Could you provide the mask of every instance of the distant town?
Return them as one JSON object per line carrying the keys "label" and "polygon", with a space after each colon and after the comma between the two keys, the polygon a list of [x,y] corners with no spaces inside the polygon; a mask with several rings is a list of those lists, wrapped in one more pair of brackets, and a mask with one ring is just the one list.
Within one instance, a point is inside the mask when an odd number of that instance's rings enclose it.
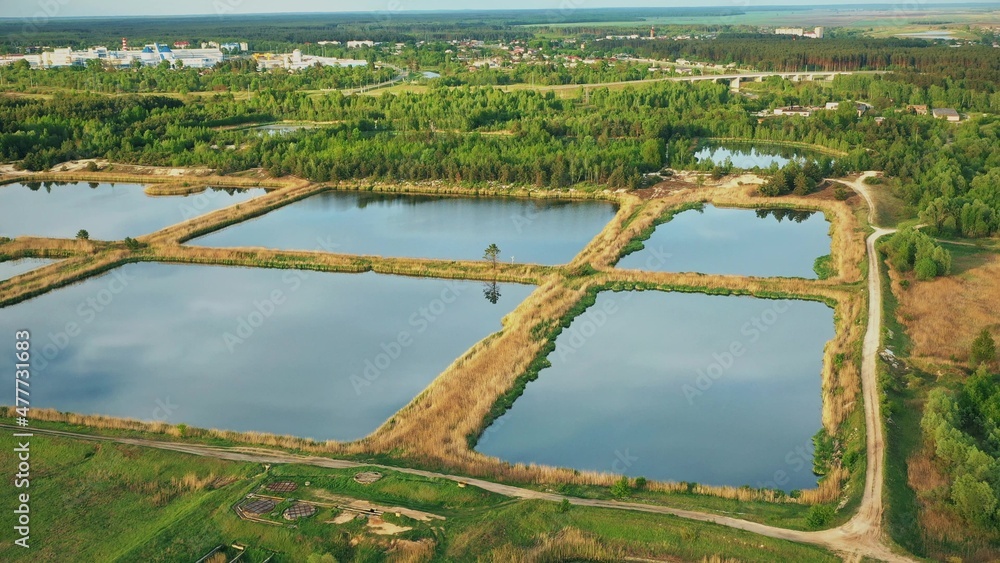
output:
{"label": "distant town", "polygon": [[[84,50],[77,50],[67,47],[50,49],[38,48],[39,53],[1,56],[0,65],[16,63],[21,60],[28,62],[33,69],[55,68],[87,65],[94,61],[111,68],[128,68],[163,65],[172,68],[210,68],[230,58],[250,56],[256,60],[260,70],[279,68],[297,70],[316,65],[329,66],[364,66],[368,61],[362,60],[304,55],[297,49],[287,54],[250,54],[247,42],[231,42],[227,43],[209,42],[201,43],[199,47],[192,47],[188,41],[177,41],[171,46],[165,43],[150,43],[138,48],[130,48],[127,38],[122,38],[120,49],[110,49],[104,46],[97,46]],[[356,48],[375,45],[373,41],[350,41],[347,48]],[[335,41],[323,43],[340,44]]]}

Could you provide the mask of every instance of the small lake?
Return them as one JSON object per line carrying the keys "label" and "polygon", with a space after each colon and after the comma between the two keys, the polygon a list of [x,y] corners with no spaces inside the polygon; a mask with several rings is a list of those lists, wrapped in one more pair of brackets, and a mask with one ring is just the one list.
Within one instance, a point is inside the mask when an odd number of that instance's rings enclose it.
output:
{"label": "small lake", "polygon": [[929,30],[927,31],[901,34],[897,34],[896,37],[909,38],[918,38],[932,40],[953,40],[958,39],[951,30]]}
{"label": "small lake", "polygon": [[533,291],[533,287],[502,283],[497,305],[484,298],[484,283],[383,276],[141,263],[128,265],[107,274],[4,309],[0,318],[0,331],[31,328],[34,353],[31,406],[88,414],[100,414],[241,431],[258,431],[324,439],[352,440],[368,435],[412,399],[472,345],[501,328],[500,320]]}
{"label": "small lake", "polygon": [[486,430],[476,450],[512,462],[532,463],[645,477],[656,480],[697,482],[704,484],[776,488],[788,491],[814,487],[811,437],[821,429],[821,372],[824,345],[834,336],[833,311],[821,303],[653,292],[600,293],[595,304],[558,337],[555,350],[548,358],[552,366],[542,371],[508,412]]}
{"label": "small lake", "polygon": [[34,236],[58,238],[75,238],[79,229],[87,230],[92,240],[116,240],[148,234],[172,225],[252,198],[266,192],[262,189],[233,189],[211,188],[201,193],[182,196],[149,196],[144,193],[144,186],[135,184],[85,183],[72,183],[60,184],[47,182],[14,184],[0,187],[0,236],[15,238],[21,236]]}
{"label": "small lake", "polygon": [[699,162],[710,161],[716,165],[724,165],[728,159],[735,168],[748,170],[756,168],[766,169],[776,164],[780,168],[793,161],[803,162],[816,156],[797,149],[787,147],[743,144],[724,144],[711,144],[700,149],[694,156]]}
{"label": "small lake", "polygon": [[831,253],[830,226],[822,213],[806,211],[734,209],[706,205],[702,210],[690,210],[677,214],[672,220],[657,227],[649,240],[645,241],[643,250],[627,255],[619,261],[617,268],[642,270],[770,277],[796,277],[813,279],[817,277],[813,267],[816,259]]}
{"label": "small lake", "polygon": [[313,129],[317,126],[313,124],[288,124],[279,123],[252,127],[251,130],[256,131],[262,134],[275,135],[281,135],[307,129]]}
{"label": "small lake", "polygon": [[315,250],[319,247],[339,253],[435,259],[481,260],[486,247],[495,243],[501,250],[500,260],[506,262],[556,264],[569,263],[614,216],[617,207],[607,202],[538,200],[507,198],[473,198],[330,191],[322,193],[273,211],[263,216],[196,239],[189,244],[212,247],[262,247],[280,249]]}
{"label": "small lake", "polygon": [[53,259],[29,258],[5,261],[0,262],[0,282],[14,277],[54,263],[58,261]]}

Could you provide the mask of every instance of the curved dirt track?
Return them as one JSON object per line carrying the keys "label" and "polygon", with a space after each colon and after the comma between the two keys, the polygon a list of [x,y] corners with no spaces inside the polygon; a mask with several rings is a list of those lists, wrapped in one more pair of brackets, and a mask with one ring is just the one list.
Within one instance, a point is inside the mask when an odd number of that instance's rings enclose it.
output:
{"label": "curved dirt track", "polygon": [[[909,561],[895,555],[883,546],[871,540],[871,536],[861,537],[845,530],[848,525],[826,531],[808,532],[785,529],[730,517],[662,506],[612,501],[575,498],[477,479],[410,468],[371,464],[313,456],[298,455],[264,448],[225,448],[193,444],[186,444],[144,439],[100,436],[36,428],[31,433],[57,436],[88,441],[112,442],[238,462],[277,464],[296,464],[335,469],[346,469],[372,467],[431,478],[445,479],[460,482],[511,498],[560,502],[565,499],[573,505],[669,515],[721,525],[774,538],[817,545],[855,559],[865,556],[887,561]],[[19,431],[25,430],[5,424],[0,426]]]}
{"label": "curved dirt track", "polygon": [[[113,442],[239,462],[297,464],[336,469],[375,467],[432,478],[446,479],[467,484],[508,497],[559,502],[565,500],[575,505],[669,515],[721,525],[779,539],[816,545],[838,553],[853,561],[865,557],[885,561],[914,561],[908,557],[895,553],[885,544],[882,527],[883,507],[882,503],[884,446],[876,372],[881,330],[882,298],[878,257],[874,246],[879,238],[895,231],[877,228],[866,241],[869,261],[869,321],[863,344],[862,382],[866,425],[867,466],[864,492],[860,507],[852,519],[837,528],[813,532],[791,530],[714,514],[646,504],[575,498],[477,479],[410,468],[361,463],[315,456],[298,455],[276,450],[245,447],[227,448],[144,439],[100,436],[32,428],[33,433],[66,437],[81,440]],[[873,200],[862,180],[874,174],[870,172],[853,182],[838,180],[861,194],[868,203],[870,221],[875,219]],[[24,430],[1,423],[0,427]]]}

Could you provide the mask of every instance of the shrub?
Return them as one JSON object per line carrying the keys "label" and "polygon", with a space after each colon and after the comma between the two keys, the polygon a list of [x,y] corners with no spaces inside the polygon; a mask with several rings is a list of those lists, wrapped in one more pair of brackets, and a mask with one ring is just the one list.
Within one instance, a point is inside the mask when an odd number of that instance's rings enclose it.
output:
{"label": "shrub", "polygon": [[938,267],[932,259],[928,257],[925,257],[918,260],[915,264],[914,271],[918,280],[924,281],[932,279],[938,275]]}
{"label": "shrub", "polygon": [[973,367],[986,363],[992,363],[996,358],[996,344],[988,329],[984,328],[974,341],[971,349],[970,360]]}
{"label": "shrub", "polygon": [[832,520],[835,513],[834,508],[828,505],[817,504],[812,506],[809,511],[807,517],[807,522],[809,526],[815,529],[819,529],[826,525]]}
{"label": "shrub", "polygon": [[610,491],[613,496],[620,499],[627,498],[631,493],[631,489],[629,481],[627,477],[622,477],[611,486]]}

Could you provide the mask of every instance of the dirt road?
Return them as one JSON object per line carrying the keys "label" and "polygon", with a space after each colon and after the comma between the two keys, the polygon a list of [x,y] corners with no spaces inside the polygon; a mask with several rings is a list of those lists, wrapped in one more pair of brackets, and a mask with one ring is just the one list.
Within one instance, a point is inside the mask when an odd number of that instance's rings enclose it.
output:
{"label": "dirt road", "polygon": [[[914,561],[890,550],[884,542],[882,523],[883,462],[885,454],[876,371],[882,323],[882,296],[878,260],[875,244],[879,238],[895,231],[877,228],[867,241],[869,261],[869,322],[863,345],[862,382],[865,411],[868,461],[865,488],[859,510],[850,521],[836,528],[814,532],[790,530],[720,515],[653,505],[604,500],[582,499],[465,477],[409,468],[360,463],[315,456],[304,456],[263,448],[238,447],[226,448],[143,439],[97,436],[50,430],[34,429],[33,433],[67,437],[80,440],[111,442],[172,451],[194,455],[243,462],[279,464],[298,464],[337,469],[373,467],[427,477],[461,482],[508,497],[559,502],[565,500],[574,505],[669,515],[726,526],[774,538],[816,545],[838,553],[853,561],[866,557],[884,561]],[[863,179],[875,173],[867,173],[854,182],[837,180],[854,189],[868,202],[870,221],[874,219],[874,202]],[[0,425],[5,428],[16,428],[8,425]]]}
{"label": "dirt road", "polygon": [[[864,541],[840,528],[817,532],[789,530],[734,518],[661,506],[601,500],[575,498],[477,479],[410,468],[361,463],[315,456],[304,456],[263,448],[226,448],[143,439],[99,436],[35,428],[33,434],[51,435],[86,441],[110,442],[232,461],[268,464],[296,464],[335,469],[348,469],[373,467],[431,478],[445,479],[468,484],[500,495],[521,499],[534,499],[555,502],[566,500],[573,505],[670,515],[729,527],[780,539],[817,545],[842,554],[853,560],[864,556],[887,561],[908,561],[896,556],[880,544]],[[17,430],[14,426],[4,424],[0,427]]]}

